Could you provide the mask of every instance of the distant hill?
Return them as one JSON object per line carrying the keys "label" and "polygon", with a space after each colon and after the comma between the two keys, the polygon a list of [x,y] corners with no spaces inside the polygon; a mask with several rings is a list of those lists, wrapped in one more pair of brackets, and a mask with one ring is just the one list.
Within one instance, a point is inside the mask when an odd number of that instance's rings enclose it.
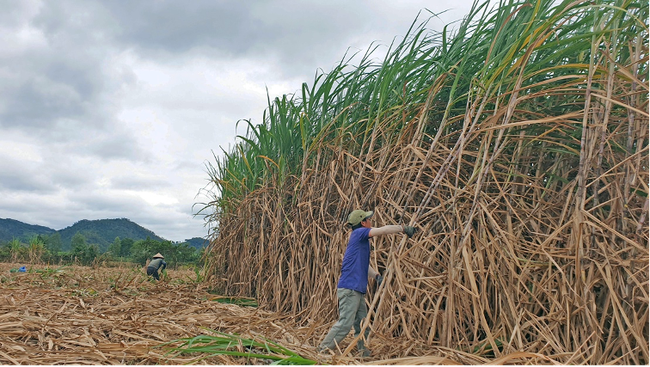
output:
{"label": "distant hill", "polygon": [[56,230],[43,226],[24,223],[13,219],[7,218],[6,219],[0,218],[0,241],[10,241],[15,238],[25,242],[31,238],[40,234],[48,235],[56,232]]}
{"label": "distant hill", "polygon": [[157,241],[162,241],[166,240],[158,236],[153,232],[125,218],[118,219],[84,220],[77,222],[71,226],[58,231],[57,232],[61,235],[62,249],[66,251],[70,250],[72,237],[78,232],[85,236],[88,244],[97,244],[101,252],[106,251],[109,245],[114,241],[116,237],[133,239],[134,241],[146,239],[148,237]]}
{"label": "distant hill", "polygon": [[187,239],[182,242],[188,243],[189,246],[195,248],[199,250],[205,247],[207,247],[208,242],[205,238],[195,237],[196,238]]}
{"label": "distant hill", "polygon": [[[113,219],[89,220],[82,220],[77,222],[71,226],[57,231],[57,230],[43,226],[29,224],[12,219],[4,219],[0,218],[0,241],[5,242],[11,241],[15,238],[25,242],[37,235],[49,235],[57,233],[61,236],[61,250],[65,251],[69,251],[71,247],[71,240],[74,235],[79,232],[85,237],[87,244],[97,244],[101,252],[107,251],[108,246],[113,243],[116,237],[122,239],[129,238],[135,241],[142,240],[148,238],[158,241],[165,241],[153,232],[125,218]],[[207,246],[208,242],[205,238],[197,237],[182,241],[192,247],[199,250]]]}

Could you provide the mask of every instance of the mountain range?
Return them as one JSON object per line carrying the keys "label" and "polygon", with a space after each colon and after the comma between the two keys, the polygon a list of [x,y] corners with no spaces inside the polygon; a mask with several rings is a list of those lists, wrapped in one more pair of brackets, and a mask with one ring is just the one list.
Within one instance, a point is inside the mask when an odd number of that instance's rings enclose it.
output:
{"label": "mountain range", "polygon": [[[105,249],[118,237],[122,239],[129,238],[135,241],[148,238],[158,241],[165,241],[162,237],[158,236],[152,231],[145,228],[125,218],[92,220],[81,220],[66,228],[58,230],[39,225],[28,224],[20,221],[8,218],[4,219],[0,217],[0,242],[6,242],[16,239],[26,242],[31,238],[38,235],[48,235],[59,234],[61,238],[62,249],[66,250],[70,248],[70,243],[73,236],[77,233],[81,233],[86,239],[88,244],[97,244],[100,249]],[[192,247],[199,249],[206,246],[207,242],[204,238],[194,238],[183,241]]]}

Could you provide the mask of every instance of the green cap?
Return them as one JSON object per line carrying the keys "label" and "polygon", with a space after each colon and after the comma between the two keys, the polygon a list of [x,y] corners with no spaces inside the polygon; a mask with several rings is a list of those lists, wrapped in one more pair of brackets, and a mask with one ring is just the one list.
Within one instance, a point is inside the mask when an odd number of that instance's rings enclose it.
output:
{"label": "green cap", "polygon": [[348,224],[354,226],[358,224],[365,219],[371,217],[374,213],[373,211],[353,210],[355,211],[351,212],[348,218]]}

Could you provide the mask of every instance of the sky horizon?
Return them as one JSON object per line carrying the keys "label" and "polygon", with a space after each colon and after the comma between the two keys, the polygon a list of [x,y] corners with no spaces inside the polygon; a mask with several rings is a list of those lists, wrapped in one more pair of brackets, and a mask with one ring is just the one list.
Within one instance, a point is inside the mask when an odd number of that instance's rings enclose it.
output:
{"label": "sky horizon", "polygon": [[347,52],[364,52],[373,44],[380,45],[373,58],[381,58],[393,40],[401,40],[420,12],[418,23],[436,14],[426,28],[439,32],[449,23],[453,30],[472,7],[472,0],[448,1],[345,1],[341,0],[292,2],[284,0],[239,2],[197,0],[189,3],[168,1],[123,3],[104,1],[58,1],[26,0],[3,2],[5,11],[0,17],[3,46],[0,53],[0,217],[61,230],[81,220],[126,218],[173,242],[209,234],[196,204],[208,199],[202,192],[210,180],[205,165],[233,145],[237,134],[245,135],[245,123],[236,128],[238,120],[250,119],[255,125],[261,123],[268,95],[272,98],[299,91],[302,83],[312,84],[317,71],[328,73]]}

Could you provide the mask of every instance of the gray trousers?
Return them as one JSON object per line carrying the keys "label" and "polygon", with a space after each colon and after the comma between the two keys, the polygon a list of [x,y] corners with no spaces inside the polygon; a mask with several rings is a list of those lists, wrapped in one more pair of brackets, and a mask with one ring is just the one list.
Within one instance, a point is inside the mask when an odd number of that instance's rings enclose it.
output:
{"label": "gray trousers", "polygon": [[147,275],[152,276],[156,280],[160,280],[158,272],[158,269],[151,267],[147,267]]}
{"label": "gray trousers", "polygon": [[[354,327],[356,337],[360,334],[361,328],[361,322],[366,318],[368,311],[364,298],[364,294],[353,290],[338,287],[337,292],[339,307],[339,319],[334,325],[319,346],[320,349],[328,348],[332,350],[336,350],[338,345],[348,334],[352,327]],[[360,351],[365,351],[364,339],[367,339],[369,332],[369,327],[364,331],[364,338],[359,339],[357,346]]]}

